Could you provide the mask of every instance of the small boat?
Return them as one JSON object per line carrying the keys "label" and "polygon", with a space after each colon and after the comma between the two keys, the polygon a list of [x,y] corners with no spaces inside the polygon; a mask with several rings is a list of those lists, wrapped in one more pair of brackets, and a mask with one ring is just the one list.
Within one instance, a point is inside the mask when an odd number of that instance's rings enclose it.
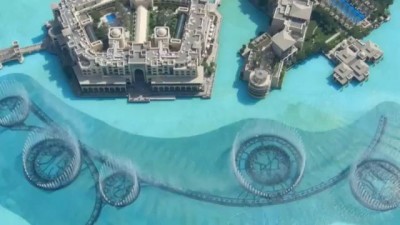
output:
{"label": "small boat", "polygon": [[391,16],[387,16],[389,17],[386,17],[385,22],[387,22],[391,20]]}

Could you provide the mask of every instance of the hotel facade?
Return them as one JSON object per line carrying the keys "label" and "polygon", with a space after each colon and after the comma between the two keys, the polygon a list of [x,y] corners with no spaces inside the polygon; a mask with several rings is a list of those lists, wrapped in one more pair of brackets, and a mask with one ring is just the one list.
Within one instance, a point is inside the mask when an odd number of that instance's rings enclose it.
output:
{"label": "hotel facade", "polygon": [[[216,49],[218,45],[217,40],[221,16],[217,11],[217,6],[202,0],[130,0],[131,7],[135,9],[134,16],[134,34],[130,33],[124,26],[108,26],[108,46],[105,50],[104,43],[96,37],[94,30],[96,25],[91,15],[93,11],[102,12],[115,11],[117,0],[63,0],[58,4],[52,4],[54,17],[49,30],[49,36],[52,41],[54,48],[64,63],[71,67],[81,95],[100,97],[105,96],[121,96],[136,95],[137,100],[148,100],[153,96],[197,96],[202,97],[210,93],[206,75],[204,71],[204,62],[208,60],[213,62]],[[160,4],[174,4],[177,8],[174,13],[179,17],[175,35],[172,36],[169,26],[157,26],[152,31],[148,30],[149,11]]]}

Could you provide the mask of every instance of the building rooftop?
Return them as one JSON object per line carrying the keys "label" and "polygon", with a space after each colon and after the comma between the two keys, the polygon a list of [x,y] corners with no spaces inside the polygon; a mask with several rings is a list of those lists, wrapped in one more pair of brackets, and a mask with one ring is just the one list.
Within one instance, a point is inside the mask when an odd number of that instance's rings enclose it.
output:
{"label": "building rooftop", "polygon": [[383,55],[383,51],[374,43],[370,41],[367,41],[363,49],[366,54],[367,57],[369,58],[373,58],[378,59],[382,57]]}
{"label": "building rooftop", "polygon": [[[333,75],[336,80],[343,85],[349,81],[354,78],[359,81],[363,81],[368,78],[369,74],[369,65],[365,62],[369,62],[373,63],[377,61],[383,57],[383,53],[376,44],[369,41],[365,43],[361,40],[358,40],[352,37],[350,37],[340,43],[332,50],[327,55],[328,58],[333,59],[340,63],[334,70],[334,74]],[[335,54],[331,54],[332,51]]]}
{"label": "building rooftop", "polygon": [[360,60],[356,60],[355,62],[350,65],[351,69],[358,75],[366,77],[369,75],[369,66],[364,61]]}
{"label": "building rooftop", "polygon": [[290,17],[296,18],[304,20],[309,20],[311,16],[312,10],[313,9],[311,4],[306,5],[308,4],[307,3],[302,1],[293,1],[292,5],[291,6],[290,11],[289,13]]}
{"label": "building rooftop", "polygon": [[348,65],[349,65],[356,59],[357,55],[357,53],[351,50],[351,49],[347,47],[343,49],[337,52],[336,51],[336,56],[338,60]]}
{"label": "building rooftop", "polygon": [[345,79],[350,80],[352,79],[354,75],[354,71],[347,65],[344,63],[342,63],[335,67],[334,72],[337,75],[343,78],[347,78]]}
{"label": "building rooftop", "polygon": [[285,29],[280,32],[274,35],[272,38],[273,43],[277,46],[283,51],[286,51],[296,43],[296,41],[290,34],[286,29]]}
{"label": "building rooftop", "polygon": [[266,83],[269,79],[269,82],[270,84],[271,76],[266,70],[257,69],[250,75],[250,79],[252,83],[258,85],[262,85]]}

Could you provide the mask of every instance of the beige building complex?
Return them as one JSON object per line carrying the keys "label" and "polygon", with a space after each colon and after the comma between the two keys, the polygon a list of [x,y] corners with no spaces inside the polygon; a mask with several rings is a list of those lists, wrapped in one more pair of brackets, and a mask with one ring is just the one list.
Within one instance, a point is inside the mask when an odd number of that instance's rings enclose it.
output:
{"label": "beige building complex", "polygon": [[[140,102],[166,98],[173,99],[177,96],[196,96],[209,98],[211,93],[213,74],[205,74],[204,62],[216,59],[217,41],[221,17],[215,4],[200,0],[129,0],[128,6],[124,6],[134,26],[133,30],[121,22],[121,16],[116,10],[119,0],[63,0],[58,4],[52,4],[54,19],[50,24],[49,35],[57,52],[65,65],[72,69],[80,94],[84,96],[105,97],[121,97],[128,96],[131,102]],[[176,7],[174,15],[178,16],[175,35],[171,33],[171,27],[164,25],[155,27],[149,31],[149,20],[151,11],[157,8],[161,9],[166,5]],[[98,37],[99,24],[108,22],[106,43]],[[98,23],[94,17],[95,13],[106,13]]]}
{"label": "beige building complex", "polygon": [[244,51],[242,55],[246,57],[246,63],[242,72],[242,79],[248,82],[249,94],[256,98],[262,98],[266,96],[272,88],[279,88],[281,83],[282,75],[282,70],[285,64],[298,50],[302,48],[313,8],[313,3],[309,0],[277,0],[277,4],[273,16],[269,32],[261,35],[252,41],[250,43]]}
{"label": "beige building complex", "polygon": [[369,64],[374,64],[378,62],[383,59],[383,51],[374,43],[370,41],[365,42],[354,38],[350,37],[340,43],[328,53],[325,55],[337,65],[334,70],[333,77],[339,84],[344,85],[348,84],[351,80],[356,79],[359,83],[369,78]]}

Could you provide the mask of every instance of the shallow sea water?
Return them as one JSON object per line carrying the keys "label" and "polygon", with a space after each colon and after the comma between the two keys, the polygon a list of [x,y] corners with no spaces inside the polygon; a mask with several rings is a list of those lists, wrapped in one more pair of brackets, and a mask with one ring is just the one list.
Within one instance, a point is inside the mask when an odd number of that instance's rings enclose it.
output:
{"label": "shallow sea water", "polygon": [[[94,153],[101,152],[117,160],[128,160],[133,163],[138,174],[142,179],[184,191],[193,191],[227,197],[237,197],[243,190],[232,171],[231,148],[243,126],[249,123],[272,125],[278,121],[293,126],[304,142],[306,161],[304,175],[298,186],[299,190],[309,189],[334,176],[355,163],[368,146],[373,137],[381,115],[386,115],[395,128],[388,134],[396,136],[400,134],[396,129],[399,121],[396,114],[399,110],[399,68],[400,49],[394,48],[400,35],[400,1],[392,5],[393,19],[367,38],[377,43],[385,52],[385,59],[371,70],[371,79],[361,86],[352,86],[339,90],[331,85],[328,78],[333,68],[323,56],[317,57],[289,71],[282,90],[273,92],[266,100],[254,101],[247,96],[245,85],[236,79],[240,62],[235,52],[259,31],[267,29],[268,22],[263,14],[259,12],[245,0],[224,0],[221,9],[224,19],[221,33],[216,86],[211,100],[181,100],[173,102],[155,102],[143,105],[130,105],[124,100],[81,100],[73,97],[66,83],[56,58],[48,54],[37,54],[26,57],[25,63],[7,65],[0,72],[0,81],[15,80],[21,83],[27,90],[31,99],[63,128],[68,128],[84,143],[90,146]],[[353,196],[349,187],[349,178],[345,177],[337,184],[307,198],[288,203],[258,207],[231,207],[196,200],[143,183],[139,197],[133,204],[121,209],[105,205],[96,224],[212,225],[307,224],[313,225],[366,224],[397,224],[400,219],[399,209],[381,213],[366,209]],[[86,169],[82,169],[78,178],[67,188],[53,192],[44,192],[32,186],[26,179],[22,171],[22,150],[28,133],[22,131],[13,131],[0,127],[0,224],[60,224],[85,224],[91,213],[95,199],[95,183]],[[15,39],[26,45],[39,41],[42,34],[41,26],[51,15],[49,7],[50,1],[35,1],[20,0],[12,2],[0,1],[0,20],[2,27],[0,46],[6,46]],[[31,115],[25,124],[45,125]],[[395,141],[388,137],[384,143]],[[384,152],[386,148],[381,146],[378,150]]]}

